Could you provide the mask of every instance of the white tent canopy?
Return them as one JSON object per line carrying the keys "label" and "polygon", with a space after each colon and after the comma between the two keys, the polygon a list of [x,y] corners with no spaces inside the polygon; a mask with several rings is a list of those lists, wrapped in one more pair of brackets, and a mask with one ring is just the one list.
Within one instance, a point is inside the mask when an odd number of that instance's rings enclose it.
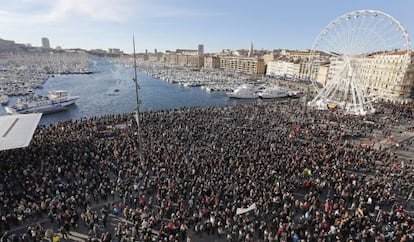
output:
{"label": "white tent canopy", "polygon": [[35,113],[33,114],[22,114],[7,116],[0,116],[0,151],[3,150],[13,149],[27,147],[30,143],[34,132],[40,120],[42,113]]}

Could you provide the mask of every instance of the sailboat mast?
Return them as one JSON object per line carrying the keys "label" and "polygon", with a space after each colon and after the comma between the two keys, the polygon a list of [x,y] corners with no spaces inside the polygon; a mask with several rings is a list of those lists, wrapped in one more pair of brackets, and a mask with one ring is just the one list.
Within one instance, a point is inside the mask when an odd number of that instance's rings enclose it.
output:
{"label": "sailboat mast", "polygon": [[135,84],[136,98],[136,106],[135,117],[137,125],[137,131],[138,147],[138,151],[139,159],[142,163],[142,149],[141,130],[139,118],[140,111],[139,110],[140,105],[139,92],[139,87],[137,77],[137,67],[136,58],[135,43],[134,34],[133,36],[133,49],[134,69],[134,76],[133,80]]}

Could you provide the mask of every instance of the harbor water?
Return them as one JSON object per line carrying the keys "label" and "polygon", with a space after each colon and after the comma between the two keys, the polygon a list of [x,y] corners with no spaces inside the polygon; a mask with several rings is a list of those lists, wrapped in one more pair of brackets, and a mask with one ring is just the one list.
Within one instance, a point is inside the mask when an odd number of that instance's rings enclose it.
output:
{"label": "harbor water", "polygon": [[[91,70],[95,73],[88,75],[59,75],[49,78],[45,83],[42,89],[35,89],[34,92],[40,95],[46,95],[49,90],[69,90],[70,94],[79,97],[75,105],[69,106],[66,111],[43,115],[40,124],[46,125],[60,121],[98,116],[109,114],[132,113],[136,107],[135,84],[132,79],[134,75],[133,68],[125,67],[120,65],[114,64],[107,59],[102,58],[91,61]],[[154,110],[176,109],[186,107],[209,107],[226,106],[255,101],[253,100],[239,100],[229,99],[224,92],[207,92],[198,87],[184,87],[177,84],[172,84],[145,74],[138,72],[139,91],[141,103],[141,111]],[[19,97],[10,97],[9,106],[15,103]],[[4,108],[0,108],[0,115],[6,115]]]}

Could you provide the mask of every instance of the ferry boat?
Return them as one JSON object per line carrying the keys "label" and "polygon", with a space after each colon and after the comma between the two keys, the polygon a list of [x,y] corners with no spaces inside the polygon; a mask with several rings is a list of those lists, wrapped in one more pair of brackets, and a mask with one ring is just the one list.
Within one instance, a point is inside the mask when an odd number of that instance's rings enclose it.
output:
{"label": "ferry boat", "polygon": [[226,93],[226,94],[229,98],[246,99],[254,99],[259,97],[258,90],[257,88],[252,86],[246,85],[242,85],[234,90],[233,92]]}
{"label": "ferry boat", "polygon": [[55,91],[49,91],[48,96],[41,96],[35,95],[28,97],[24,99],[19,99],[15,104],[10,107],[5,107],[7,113],[12,114],[42,113],[44,114],[49,113],[65,110],[67,106],[74,104],[79,97],[77,96],[70,96],[68,92],[63,90],[59,90]]}
{"label": "ferry boat", "polygon": [[285,91],[279,87],[268,87],[258,93],[259,97],[263,99],[272,99],[285,98],[289,96],[288,92]]}

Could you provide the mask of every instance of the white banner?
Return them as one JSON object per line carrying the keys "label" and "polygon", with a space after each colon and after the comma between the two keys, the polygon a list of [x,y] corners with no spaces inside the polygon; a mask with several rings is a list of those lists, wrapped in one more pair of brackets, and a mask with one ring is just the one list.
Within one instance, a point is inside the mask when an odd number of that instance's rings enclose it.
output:
{"label": "white banner", "polygon": [[236,213],[236,215],[243,214],[256,209],[256,204],[254,203],[247,208],[237,208]]}

